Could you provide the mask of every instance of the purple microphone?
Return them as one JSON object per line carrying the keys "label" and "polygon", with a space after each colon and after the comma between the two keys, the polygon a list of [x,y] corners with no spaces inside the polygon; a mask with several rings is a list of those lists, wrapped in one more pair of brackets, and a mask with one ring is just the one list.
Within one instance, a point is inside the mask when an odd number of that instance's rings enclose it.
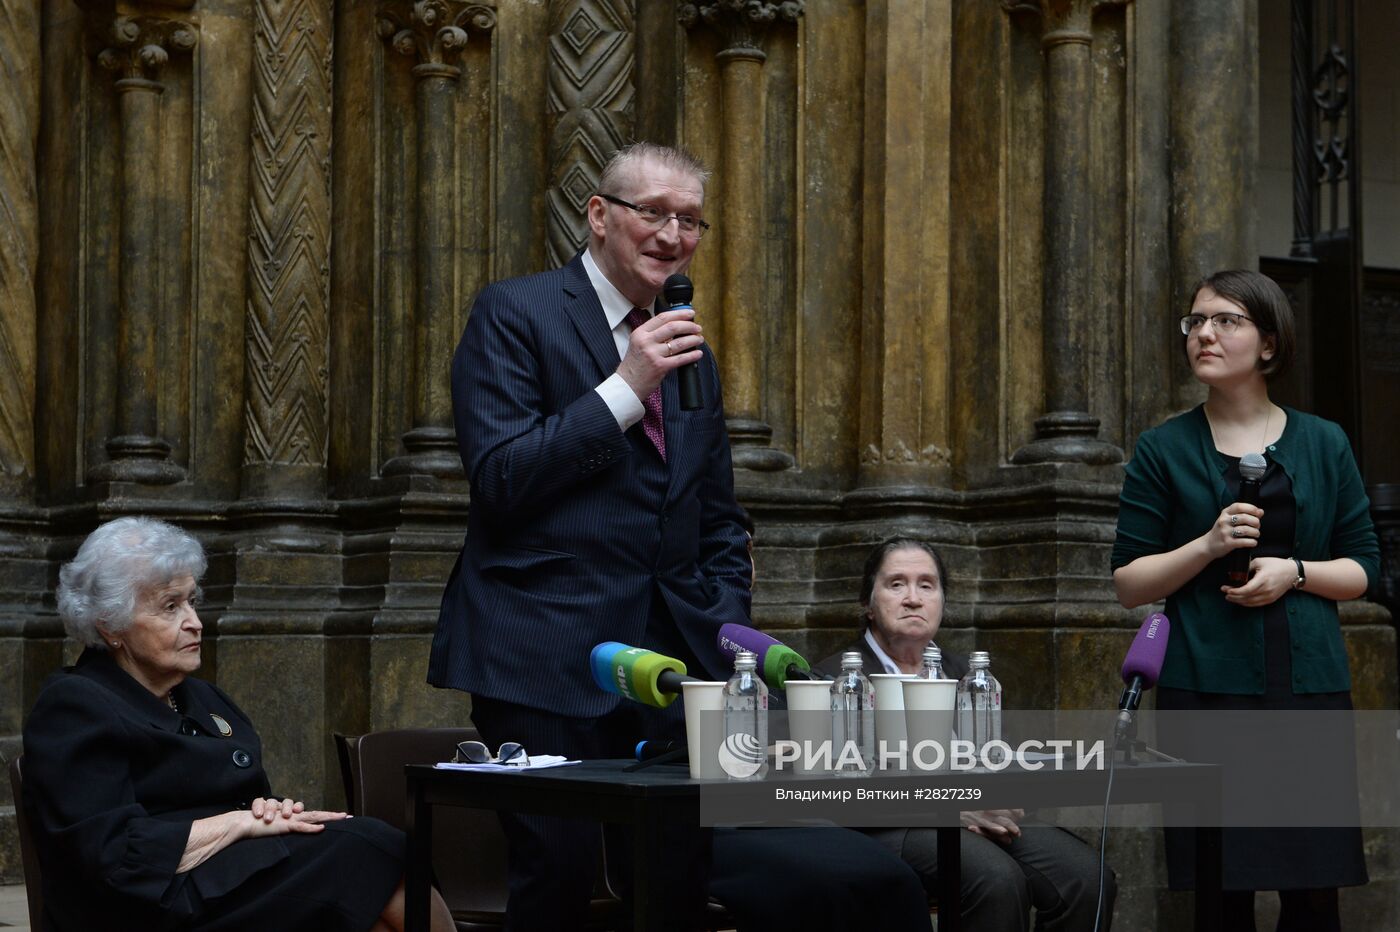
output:
{"label": "purple microphone", "polygon": [[1153,613],[1146,618],[1125,656],[1121,671],[1125,687],[1119,702],[1118,729],[1126,729],[1131,723],[1144,691],[1155,686],[1163,665],[1170,631],[1170,621],[1163,613]]}
{"label": "purple microphone", "polygon": [[751,627],[728,622],[720,628],[717,638],[717,646],[731,662],[740,650],[749,651],[757,655],[762,678],[771,689],[784,689],[787,679],[809,680],[813,679],[808,662],[793,650],[775,639]]}

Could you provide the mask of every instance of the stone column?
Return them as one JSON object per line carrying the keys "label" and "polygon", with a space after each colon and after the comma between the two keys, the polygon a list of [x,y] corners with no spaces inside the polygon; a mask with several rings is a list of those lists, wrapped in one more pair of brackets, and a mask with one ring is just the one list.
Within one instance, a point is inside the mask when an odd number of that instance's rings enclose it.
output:
{"label": "stone column", "polygon": [[911,3],[873,0],[865,5],[865,94],[862,158],[862,200],[836,209],[859,212],[862,260],[858,303],[860,324],[859,389],[859,482],[860,486],[943,485],[950,465],[950,367],[949,272],[950,241],[949,178],[953,161],[951,4],[940,1]]}
{"label": "stone column", "polygon": [[1042,16],[1046,84],[1044,228],[1043,360],[1046,412],[1036,420],[1036,439],[1012,454],[1014,463],[1077,462],[1100,464],[1122,461],[1122,451],[1098,438],[1099,420],[1088,412],[1088,372],[1085,355],[1091,318],[1104,311],[1090,308],[1092,263],[1090,249],[1093,214],[1090,187],[1090,109],[1092,105],[1091,21],[1094,10],[1127,0],[1002,0],[1007,11],[1034,10]]}
{"label": "stone column", "polygon": [[628,0],[550,0],[548,94],[550,185],[547,193],[549,258],[553,266],[563,266],[588,240],[586,202],[596,190],[603,164],[614,152],[633,138],[634,66],[634,14]]}
{"label": "stone column", "polygon": [[384,476],[416,475],[461,479],[462,469],[453,426],[448,370],[457,334],[453,332],[453,269],[455,197],[453,137],[460,68],[456,63],[468,41],[468,29],[484,32],[495,28],[495,11],[488,6],[445,0],[424,0],[383,4],[379,14],[380,33],[396,52],[415,59],[417,136],[416,259],[417,291],[414,311],[413,394],[414,426],[401,437],[405,453],[386,462],[381,470]]}
{"label": "stone column", "polygon": [[330,193],[332,0],[256,1],[255,12],[248,258],[248,303],[246,316],[243,496],[321,497],[324,493],[327,450],[329,338],[328,327],[331,204]]}
{"label": "stone column", "polygon": [[156,349],[158,300],[158,230],[160,99],[165,87],[158,79],[172,52],[190,52],[198,41],[195,29],[187,23],[141,16],[117,16],[109,29],[113,45],[99,53],[98,63],[119,75],[116,85],[120,98],[122,144],[119,288],[117,434],[105,442],[109,459],[89,471],[90,482],[119,481],[158,485],[178,482],[186,476],[183,468],[170,460],[171,444],[160,435],[157,405]]}
{"label": "stone column", "polygon": [[764,420],[762,316],[765,312],[763,278],[766,273],[763,204],[763,62],[767,59],[761,45],[770,26],[777,21],[793,23],[803,14],[803,2],[740,2],[721,0],[714,3],[680,3],[679,21],[688,29],[704,24],[720,32],[724,46],[717,56],[721,73],[722,142],[721,171],[722,201],[717,235],[722,239],[723,358],[719,360],[735,466],[758,470],[779,470],[793,466],[792,456],[770,447],[772,431]]}
{"label": "stone column", "polygon": [[[1170,108],[1172,309],[1162,328],[1174,338],[1173,319],[1189,311],[1191,285],[1217,269],[1256,267],[1258,256],[1254,222],[1257,136],[1257,49],[1252,0],[1174,0],[1170,5]],[[1183,355],[1178,353],[1173,407],[1180,409],[1193,405],[1202,398],[1200,384],[1186,372]]]}
{"label": "stone column", "polygon": [[[61,627],[44,611],[44,595],[51,587],[50,541],[43,511],[32,504],[36,474],[35,427],[37,346],[37,304],[35,286],[39,272],[38,153],[42,86],[41,0],[0,0],[0,407],[0,565],[0,691],[0,751],[7,759],[19,751],[23,715],[32,705],[44,676],[61,664]],[[17,845],[0,843],[0,874],[17,875]],[[0,837],[13,838],[14,818],[0,808]]]}
{"label": "stone column", "polygon": [[35,279],[39,255],[39,236],[36,158],[40,120],[41,53],[39,0],[0,0],[0,49],[0,217],[6,218],[0,225],[0,490],[21,490],[34,476],[34,420],[37,352]]}

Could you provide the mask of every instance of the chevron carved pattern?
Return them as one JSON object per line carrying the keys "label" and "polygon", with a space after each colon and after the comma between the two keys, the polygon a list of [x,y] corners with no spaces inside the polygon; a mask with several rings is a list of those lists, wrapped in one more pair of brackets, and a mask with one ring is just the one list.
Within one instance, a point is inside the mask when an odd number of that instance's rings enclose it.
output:
{"label": "chevron carved pattern", "polygon": [[255,24],[246,352],[245,464],[325,465],[327,455],[327,424],[332,24],[333,0],[255,0]]}
{"label": "chevron carved pattern", "polygon": [[634,123],[634,18],[629,0],[551,0],[550,40],[548,74],[548,106],[551,183],[547,193],[549,254],[554,265],[565,264],[587,240],[586,203],[595,190],[603,166],[616,150],[631,140]]}
{"label": "chevron carved pattern", "polygon": [[34,438],[33,424],[37,350],[35,277],[38,260],[38,235],[36,149],[40,111],[40,0],[0,0],[0,474],[13,479],[33,474]]}

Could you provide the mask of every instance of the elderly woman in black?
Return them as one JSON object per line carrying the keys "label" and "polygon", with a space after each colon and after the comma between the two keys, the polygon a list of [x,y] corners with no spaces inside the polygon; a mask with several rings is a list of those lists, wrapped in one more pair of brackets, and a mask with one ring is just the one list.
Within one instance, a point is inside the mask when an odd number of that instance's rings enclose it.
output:
{"label": "elderly woman in black", "polygon": [[[148,518],[121,518],[94,530],[59,576],[58,607],[68,633],[86,646],[77,664],[47,681],[23,729],[26,777],[24,802],[33,823],[43,871],[46,928],[65,930],[397,930],[403,927],[404,837],[378,820],[306,809],[301,802],[273,797],[264,771],[259,736],[241,710],[217,687],[189,676],[200,667],[202,625],[194,607],[207,561],[197,540],[176,527]],[[434,893],[433,932],[453,929],[450,913]]]}
{"label": "elderly woman in black", "polygon": [[[1070,832],[1026,818],[1022,810],[981,810],[961,813],[965,831],[960,836],[962,927],[970,932],[1025,932],[1032,928],[1032,909],[1037,932],[1085,932],[1110,929],[1117,884],[1112,871],[1105,872],[1103,898],[1100,902],[1096,853]],[[865,673],[914,674],[921,672],[923,650],[935,642],[944,613],[947,579],[941,555],[929,544],[916,538],[892,537],[877,545],[866,560],[859,597],[865,631],[846,650],[862,654]],[[930,896],[936,894],[938,879],[937,837],[934,828],[870,829],[869,834],[901,857],[918,875]],[[968,671],[968,657],[944,650],[942,657],[946,676],[958,679]],[[841,670],[840,651],[817,666],[819,673],[836,677]]]}

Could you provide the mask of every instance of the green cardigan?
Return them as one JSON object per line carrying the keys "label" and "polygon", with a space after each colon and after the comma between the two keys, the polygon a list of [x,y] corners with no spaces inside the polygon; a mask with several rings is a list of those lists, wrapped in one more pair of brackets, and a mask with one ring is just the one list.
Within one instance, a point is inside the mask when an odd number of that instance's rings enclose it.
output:
{"label": "green cardigan", "polygon": [[[1172,551],[1204,533],[1231,501],[1224,479],[1228,460],[1216,450],[1202,405],[1141,434],[1126,472],[1111,563],[1115,570],[1142,556]],[[1338,424],[1285,407],[1287,421],[1283,435],[1265,453],[1288,474],[1297,506],[1293,556],[1309,562],[1348,557],[1358,562],[1372,584],[1379,574],[1379,546],[1369,513],[1369,504],[1348,440]],[[1263,609],[1243,607],[1226,601],[1218,588],[1218,575],[1205,570],[1166,599],[1166,614],[1173,625],[1159,682],[1164,686],[1207,692],[1254,695],[1265,692]],[[1350,677],[1335,601],[1292,590],[1282,597],[1287,613],[1295,694],[1349,691]]]}

